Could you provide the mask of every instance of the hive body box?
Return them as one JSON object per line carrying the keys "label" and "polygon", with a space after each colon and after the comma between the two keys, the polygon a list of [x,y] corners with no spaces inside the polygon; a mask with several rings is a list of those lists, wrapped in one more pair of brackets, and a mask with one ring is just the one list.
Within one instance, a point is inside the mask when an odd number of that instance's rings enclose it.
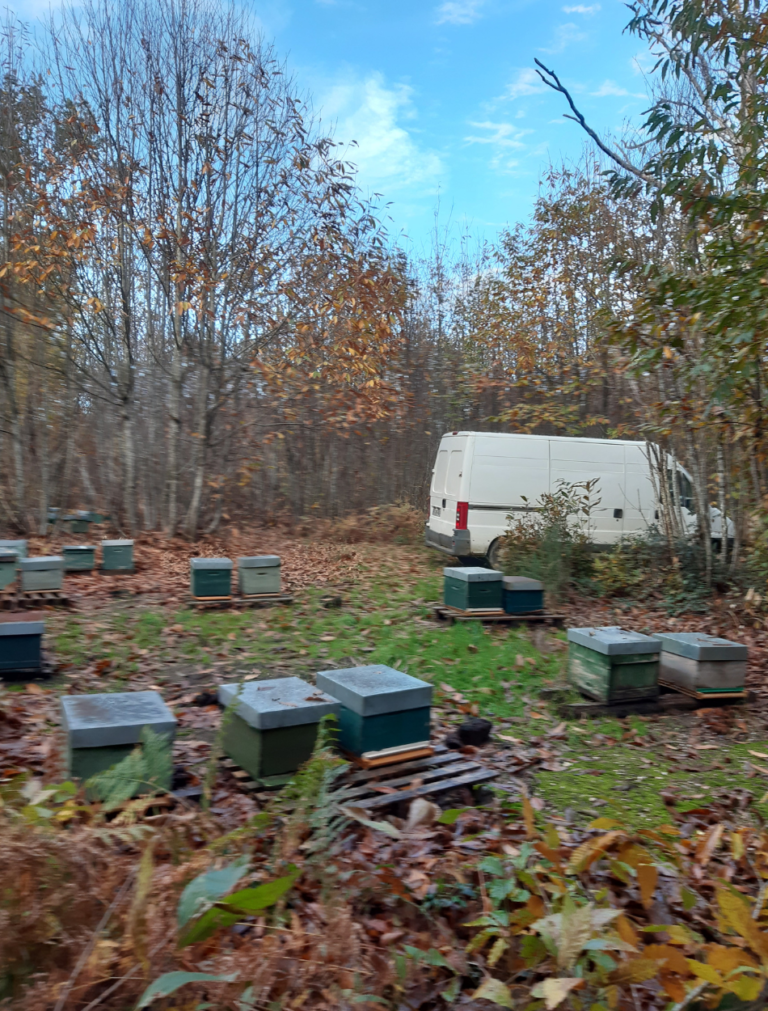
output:
{"label": "hive body box", "polygon": [[583,694],[604,703],[653,698],[659,696],[658,679],[660,643],[658,639],[624,630],[618,627],[568,629],[569,650],[568,673],[570,682]]}
{"label": "hive body box", "polygon": [[[149,726],[155,733],[167,736],[172,740],[175,734],[177,721],[158,693],[154,691],[61,696],[62,723],[67,736],[67,762],[70,776],[83,780],[103,771],[126,757],[140,741],[144,727]],[[159,784],[170,789],[169,783]]]}
{"label": "hive body box", "polygon": [[680,688],[713,695],[743,691],[746,673],[747,646],[703,633],[660,633],[656,636],[661,642],[659,678]]}
{"label": "hive body box", "polygon": [[430,736],[430,710],[433,688],[427,683],[383,665],[371,665],[360,667],[319,672],[316,681],[318,687],[341,703],[339,715],[339,742],[342,749],[354,755],[365,758],[381,751],[408,746],[428,745]]}
{"label": "hive body box", "polygon": [[27,541],[22,539],[20,540],[0,540],[0,550],[10,549],[16,552],[19,559],[27,557]]}
{"label": "hive body box", "polygon": [[102,551],[102,571],[109,573],[128,573],[133,572],[133,540],[117,539],[119,540],[105,540],[101,541]]}
{"label": "hive body box", "polygon": [[231,581],[233,564],[231,560],[226,558],[196,558],[190,560],[191,576],[191,592],[193,597],[231,597]]}
{"label": "hive body box", "polygon": [[67,523],[71,532],[79,534],[82,533],[88,533],[91,513],[81,511],[63,517],[63,522]]}
{"label": "hive body box", "polygon": [[42,665],[42,651],[41,642],[45,623],[33,621],[14,622],[0,623],[0,676],[7,679],[10,675],[23,674],[28,677],[29,672],[38,672]]}
{"label": "hive body box", "polygon": [[535,612],[543,609],[543,583],[529,577],[504,577],[502,581],[503,601],[503,607],[505,612],[510,614]]}
{"label": "hive body box", "polygon": [[283,785],[311,755],[316,741],[319,721],[328,714],[338,715],[338,701],[296,677],[289,677],[247,683],[222,685],[219,689],[219,700],[222,705],[234,707],[225,713],[222,726],[224,750],[229,757],[249,773],[254,780],[267,787]]}
{"label": "hive body box", "polygon": [[21,572],[21,587],[23,592],[60,590],[63,585],[64,559],[60,556],[44,556],[33,558],[25,558],[20,560],[19,565]]}
{"label": "hive body box", "polygon": [[444,570],[444,603],[449,606],[463,610],[482,609],[502,609],[502,573],[480,567],[448,567]]}
{"label": "hive body box", "polygon": [[0,548],[0,591],[4,589],[16,580],[19,557],[15,550]]}
{"label": "hive body box", "polygon": [[279,593],[281,589],[281,561],[279,556],[271,555],[238,558],[238,587],[241,595],[251,595]]}
{"label": "hive body box", "polygon": [[65,571],[89,571],[93,569],[95,565],[95,557],[96,547],[93,545],[69,545],[62,548],[62,554],[64,561],[64,567]]}

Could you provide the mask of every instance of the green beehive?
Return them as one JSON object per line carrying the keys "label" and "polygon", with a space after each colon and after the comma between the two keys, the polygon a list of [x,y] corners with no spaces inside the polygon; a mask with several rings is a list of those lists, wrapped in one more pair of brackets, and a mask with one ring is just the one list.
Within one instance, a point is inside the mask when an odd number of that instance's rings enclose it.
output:
{"label": "green beehive", "polygon": [[23,592],[42,591],[52,591],[62,589],[63,583],[64,561],[62,556],[44,556],[33,558],[24,558],[19,561],[19,566],[21,573],[21,588]]}
{"label": "green beehive", "polygon": [[281,587],[281,561],[279,556],[271,555],[238,558],[238,586],[241,596],[280,593]]}
{"label": "green beehive", "polygon": [[228,711],[222,721],[223,747],[226,754],[263,786],[273,787],[282,785],[290,779],[299,767],[311,757],[316,741],[319,721],[326,715],[339,713],[339,703],[296,676],[241,684],[222,685],[219,689],[219,701],[223,706],[234,706],[234,712]]}
{"label": "green beehive", "polygon": [[19,559],[27,557],[27,540],[0,540],[0,550],[7,550],[5,549],[16,551]]}
{"label": "green beehive", "polygon": [[0,677],[8,679],[16,675],[28,676],[30,672],[39,672],[42,665],[42,652],[41,641],[44,630],[44,623],[39,621],[0,622]]}
{"label": "green beehive", "polygon": [[444,571],[444,604],[461,610],[500,610],[502,606],[502,573],[481,567],[448,567]]}
{"label": "green beehive", "polygon": [[432,685],[384,665],[369,665],[360,667],[318,672],[316,682],[318,687],[341,703],[339,715],[339,743],[342,749],[362,758],[371,758],[383,751],[408,747],[414,748],[428,746],[430,738],[430,712],[432,696]]}
{"label": "green beehive", "polygon": [[65,571],[91,571],[95,566],[95,559],[96,545],[69,545],[62,548],[62,553],[64,560],[64,567]]}
{"label": "green beehive", "polygon": [[101,541],[102,551],[102,571],[106,573],[132,573],[134,568],[133,559],[133,540],[120,539],[116,540],[105,540]]}
{"label": "green beehive", "polygon": [[225,598],[231,596],[231,581],[233,565],[232,560],[225,558],[195,558],[190,560],[191,576],[191,592],[193,597],[200,598]]}
{"label": "green beehive", "polygon": [[0,548],[0,592],[16,580],[19,557],[16,551],[8,549]]}
{"label": "green beehive", "polygon": [[544,605],[543,596],[543,584],[539,581],[531,578],[509,576],[502,579],[503,594],[503,607],[505,612],[509,614],[517,614],[534,612],[542,610]]}
{"label": "green beehive", "polygon": [[709,696],[742,692],[745,684],[748,650],[746,645],[703,633],[658,633],[657,637],[661,643],[659,667],[659,677],[664,683],[689,693],[695,692]]}
{"label": "green beehive", "polygon": [[88,533],[90,521],[90,513],[83,511],[80,511],[63,517],[63,522],[67,524],[71,533],[81,534],[82,533]]}
{"label": "green beehive", "polygon": [[[175,735],[177,720],[157,691],[138,691],[134,692],[60,696],[63,724],[67,738],[67,758],[68,772],[71,777],[84,780],[109,768],[126,757],[142,739],[142,732],[146,726],[157,734],[168,737],[172,741]],[[170,778],[171,762],[167,781],[158,785],[168,789],[171,785]]]}
{"label": "green beehive", "polygon": [[569,652],[568,665],[568,680],[584,695],[604,703],[653,698],[658,696],[659,653],[661,648],[660,640],[638,633],[630,632],[617,627],[568,629]]}

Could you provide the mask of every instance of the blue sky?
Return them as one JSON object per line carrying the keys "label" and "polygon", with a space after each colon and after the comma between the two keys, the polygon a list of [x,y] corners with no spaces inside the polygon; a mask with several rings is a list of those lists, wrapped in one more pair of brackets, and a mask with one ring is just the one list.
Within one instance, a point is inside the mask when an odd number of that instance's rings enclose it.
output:
{"label": "blue sky", "polygon": [[266,31],[287,55],[300,83],[309,89],[324,117],[337,125],[338,139],[358,141],[350,156],[359,166],[359,180],[365,190],[381,193],[389,205],[393,231],[405,235],[416,253],[428,243],[439,195],[441,219],[480,237],[493,238],[503,226],[523,219],[530,213],[542,173],[551,161],[579,158],[586,139],[576,124],[564,119],[565,99],[544,88],[534,71],[534,56],[557,71],[597,130],[619,132],[627,119],[638,118],[646,107],[644,73],[650,62],[638,39],[622,33],[630,12],[620,0],[338,0],[271,0],[253,5]]}
{"label": "blue sky", "polygon": [[[650,62],[637,39],[623,33],[629,11],[619,0],[334,0],[245,0],[293,71],[300,86],[312,94],[315,107],[344,142],[358,141],[348,156],[359,165],[359,181],[365,192],[379,193],[389,205],[390,230],[417,254],[428,246],[439,198],[441,222],[490,240],[504,227],[529,215],[542,175],[550,162],[578,159],[586,141],[576,124],[564,119],[565,101],[542,85],[533,69],[535,56],[556,70],[573,93],[591,125],[602,133],[620,131],[624,122],[639,117],[646,105],[643,72]],[[11,0],[20,16],[30,18],[48,8],[48,0]]]}

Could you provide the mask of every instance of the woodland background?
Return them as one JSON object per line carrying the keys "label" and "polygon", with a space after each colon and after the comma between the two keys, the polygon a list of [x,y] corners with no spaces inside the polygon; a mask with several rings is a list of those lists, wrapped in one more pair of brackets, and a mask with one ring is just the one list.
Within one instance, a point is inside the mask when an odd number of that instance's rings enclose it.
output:
{"label": "woodland background", "polygon": [[[765,352],[768,281],[766,274],[766,6],[760,2],[635,5],[630,27],[656,55],[645,122],[614,140],[592,137],[581,164],[549,168],[532,217],[481,249],[436,225],[431,256],[415,263],[386,233],[378,206],[360,197],[353,173],[273,47],[236,8],[203,0],[88,0],[33,35],[11,20],[5,23],[0,88],[0,524],[19,533],[44,532],[49,508],[97,508],[111,514],[120,531],[160,530],[195,537],[229,519],[341,514],[397,501],[423,508],[437,443],[444,430],[465,428],[644,438],[679,456],[691,471],[707,568],[711,570],[707,502],[718,504],[738,526],[729,564],[736,565],[745,539],[760,538],[760,510],[766,489]],[[553,71],[539,68],[587,132],[592,133]]]}

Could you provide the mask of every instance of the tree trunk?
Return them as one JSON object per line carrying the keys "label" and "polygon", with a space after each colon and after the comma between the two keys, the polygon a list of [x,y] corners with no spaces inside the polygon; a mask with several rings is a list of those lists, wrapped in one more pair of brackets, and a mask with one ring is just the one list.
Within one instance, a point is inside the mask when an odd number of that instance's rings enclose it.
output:
{"label": "tree trunk", "polygon": [[207,440],[207,417],[208,373],[208,366],[201,366],[198,379],[198,390],[194,437],[195,441],[194,448],[193,485],[191,498],[185,522],[185,531],[190,540],[196,539],[200,513],[205,473]]}

